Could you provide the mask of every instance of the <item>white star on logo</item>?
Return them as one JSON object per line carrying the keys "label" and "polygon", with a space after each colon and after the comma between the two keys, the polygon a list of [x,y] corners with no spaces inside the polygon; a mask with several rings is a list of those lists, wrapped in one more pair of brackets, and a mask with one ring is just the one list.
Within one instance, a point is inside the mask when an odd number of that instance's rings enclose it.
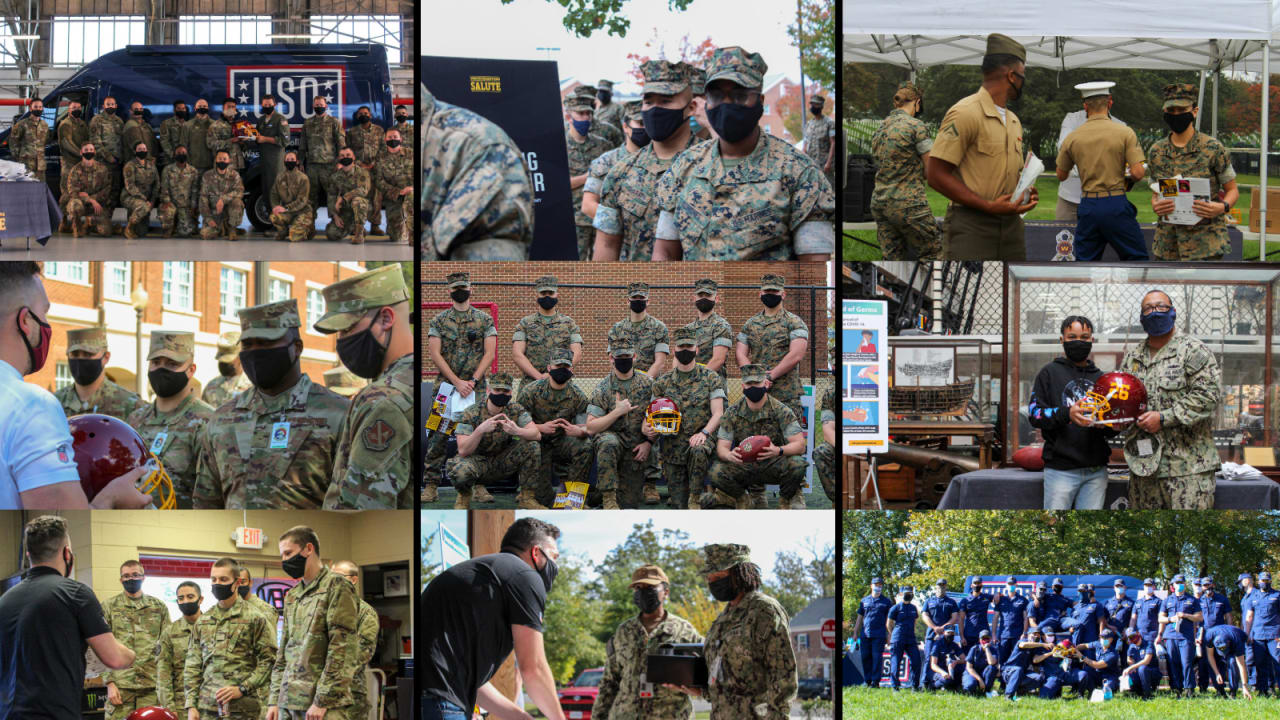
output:
{"label": "white star on logo", "polygon": [[239,101],[243,104],[247,103],[249,97],[242,95],[238,97]]}
{"label": "white star on logo", "polygon": [[243,90],[247,89],[247,82],[242,80],[239,84],[239,89]]}
{"label": "white star on logo", "polygon": [[327,80],[325,83],[325,88],[327,89],[332,88],[333,84],[334,85],[335,81],[331,80]]}
{"label": "white star on logo", "polygon": [[327,103],[333,104],[333,98],[329,96],[326,95],[325,98]]}

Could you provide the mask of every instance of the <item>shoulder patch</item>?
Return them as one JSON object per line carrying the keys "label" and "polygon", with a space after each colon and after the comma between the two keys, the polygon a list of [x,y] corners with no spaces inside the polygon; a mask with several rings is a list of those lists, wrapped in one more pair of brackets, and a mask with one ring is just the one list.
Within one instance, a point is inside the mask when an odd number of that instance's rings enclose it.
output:
{"label": "shoulder patch", "polygon": [[383,452],[390,448],[397,431],[385,420],[379,419],[364,430],[362,437],[365,448],[374,452]]}

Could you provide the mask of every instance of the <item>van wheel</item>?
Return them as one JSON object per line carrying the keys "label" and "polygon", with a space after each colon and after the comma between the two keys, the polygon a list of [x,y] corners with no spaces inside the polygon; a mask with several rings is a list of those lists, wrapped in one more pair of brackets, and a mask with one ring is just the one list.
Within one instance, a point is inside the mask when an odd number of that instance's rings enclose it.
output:
{"label": "van wheel", "polygon": [[270,214],[269,199],[258,191],[251,190],[246,206],[249,222],[258,230],[263,232],[270,231],[273,227],[270,221]]}

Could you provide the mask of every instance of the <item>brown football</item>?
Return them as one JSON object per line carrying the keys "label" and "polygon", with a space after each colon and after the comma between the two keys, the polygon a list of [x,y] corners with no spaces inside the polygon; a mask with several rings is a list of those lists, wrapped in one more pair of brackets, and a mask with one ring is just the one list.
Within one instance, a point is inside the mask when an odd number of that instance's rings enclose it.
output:
{"label": "brown football", "polygon": [[751,463],[756,462],[757,458],[762,450],[770,446],[772,442],[769,436],[757,435],[744,439],[738,446],[739,453],[744,462]]}
{"label": "brown football", "polygon": [[1038,471],[1043,470],[1045,466],[1042,455],[1043,446],[1034,445],[1020,448],[1014,452],[1011,459],[1014,464],[1023,469],[1031,471]]}

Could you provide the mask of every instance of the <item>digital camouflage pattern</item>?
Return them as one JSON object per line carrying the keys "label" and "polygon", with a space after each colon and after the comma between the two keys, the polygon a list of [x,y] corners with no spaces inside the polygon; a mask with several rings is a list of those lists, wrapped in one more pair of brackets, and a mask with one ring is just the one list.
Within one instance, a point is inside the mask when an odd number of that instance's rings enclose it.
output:
{"label": "digital camouflage pattern", "polygon": [[651,261],[658,222],[662,208],[659,202],[659,183],[676,160],[681,157],[698,141],[691,134],[682,150],[670,159],[659,158],[652,143],[633,154],[618,157],[601,184],[599,205],[593,227],[608,234],[621,236],[619,261]]}
{"label": "digital camouflage pattern", "polygon": [[[787,355],[791,341],[797,339],[809,340],[809,332],[805,323],[795,314],[779,306],[779,312],[771,316],[763,310],[746,321],[737,337],[737,342],[746,344],[748,357],[753,364],[763,365],[767,369],[773,368]],[[804,394],[798,366],[782,376],[774,378],[768,394],[787,405],[798,418],[803,416],[800,397]]]}
{"label": "digital camouflage pattern", "polygon": [[385,152],[384,129],[372,122],[365,124],[358,123],[347,131],[346,139],[347,145],[354,152],[356,164],[370,176],[369,186],[364,196],[368,205],[366,215],[359,218],[362,223],[365,219],[375,227],[379,224],[381,214],[382,200],[374,177],[376,173],[375,164]]}
{"label": "digital camouflage pattern", "polygon": [[[534,495],[537,501],[550,507],[554,501],[553,464],[558,461],[569,470],[564,482],[586,482],[592,463],[592,446],[590,437],[570,437],[561,428],[550,434],[543,434],[540,443],[540,478],[536,489],[543,494]],[[549,377],[524,383],[515,401],[528,411],[533,422],[542,424],[560,417],[576,425],[585,425],[588,403],[585,394],[570,381],[562,389],[553,388]]]}
{"label": "digital camouflage pattern", "polygon": [[[686,326],[693,330],[698,345],[698,349],[696,361],[700,364],[705,365],[711,361],[714,350],[718,347],[732,348],[735,337],[730,324],[725,318],[713,310],[707,318],[698,318]],[[728,353],[724,362],[716,372],[723,379],[727,378]]]}
{"label": "digital camouflage pattern", "polygon": [[165,166],[161,174],[158,197],[159,208],[158,216],[161,226],[161,236],[166,237],[188,237],[195,233],[199,204],[198,189],[200,182],[200,171],[188,162],[181,165],[174,163]]}
{"label": "digital camouflage pattern", "polygon": [[625,105],[621,103],[611,101],[611,102],[596,109],[593,119],[593,123],[607,124],[615,128],[625,136],[626,130],[624,125]]}
{"label": "digital camouflage pattern", "polygon": [[720,375],[696,363],[688,372],[673,368],[654,381],[651,392],[652,398],[667,397],[674,401],[681,415],[679,432],[675,435],[663,435],[658,437],[663,473],[667,479],[670,503],[677,509],[687,508],[690,491],[700,491],[710,462],[716,439],[710,435],[697,447],[690,447],[690,439],[707,425],[711,417],[711,401],[718,398],[727,402],[724,381]]}
{"label": "digital camouflage pattern", "polygon": [[492,319],[489,314],[475,307],[468,307],[467,311],[459,311],[449,308],[435,315],[429,325],[428,336],[440,338],[442,357],[451,370],[462,379],[474,378],[484,353],[484,339],[498,336]]}
{"label": "digital camouflage pattern", "polygon": [[[749,487],[779,484],[779,497],[788,502],[802,486],[807,465],[803,456],[780,456],[751,463],[728,463],[717,457],[711,466],[710,482],[718,490],[737,500],[741,500]],[[769,436],[773,445],[780,447],[786,444],[787,439],[802,432],[795,415],[789,407],[770,395],[766,395],[764,405],[758,410],[751,410],[745,397],[728,407],[722,419],[716,439],[727,441],[731,449],[744,439],[757,435]]]}
{"label": "digital camouflage pattern", "polygon": [[[630,618],[619,625],[611,638],[603,675],[598,686],[598,694],[592,709],[592,717],[601,720],[689,720],[694,717],[691,697],[683,693],[646,682],[647,657],[658,652],[663,644],[701,643],[703,639],[690,622],[669,612],[651,631],[647,631],[639,616]],[[642,688],[652,693],[652,697],[641,697]]]}
{"label": "digital camouflage pattern", "polygon": [[[156,598],[145,594],[136,599],[130,598],[122,592],[112,597],[103,604],[103,614],[109,628],[116,640],[136,653],[136,659],[130,667],[122,670],[110,670],[102,675],[104,684],[114,683],[120,690],[130,690],[144,696],[155,697],[157,685],[157,651],[161,637],[169,623],[168,612],[163,602]],[[127,716],[132,709],[106,703],[106,717],[121,720]]]}
{"label": "digital camouflage pattern", "polygon": [[625,144],[607,151],[593,160],[588,170],[588,177],[583,187],[583,193],[593,193],[599,198],[603,188],[603,183],[609,172],[618,162],[635,155]]}
{"label": "digital camouflage pattern", "polygon": [[342,221],[341,228],[334,219],[325,227],[325,236],[333,242],[351,236],[353,244],[363,242],[365,235],[365,223],[369,210],[368,194],[371,183],[368,171],[354,163],[345,170],[340,169],[329,175],[329,185],[327,192],[329,202],[328,209],[330,217]]}
{"label": "digital camouflage pattern", "polygon": [[920,156],[931,149],[933,142],[924,123],[901,109],[893,109],[872,136],[872,153],[877,166],[871,209],[877,223],[877,233],[884,257],[891,259],[941,259],[940,232],[927,202],[924,164]]}
{"label": "digital camouflage pattern", "polygon": [[[1147,175],[1152,181],[1171,178],[1178,175],[1188,178],[1209,178],[1211,198],[1216,199],[1225,184],[1237,178],[1227,149],[1218,140],[1196,131],[1185,147],[1179,148],[1167,136],[1157,141],[1151,146],[1147,162]],[[1228,237],[1225,216],[1220,215],[1214,218],[1204,219],[1194,226],[1177,225],[1165,222],[1158,222],[1152,247],[1153,259],[1189,261],[1222,259],[1228,248]]]}
{"label": "digital camouflage pattern", "polygon": [[[575,320],[566,314],[556,312],[550,316],[534,313],[524,316],[518,323],[512,337],[513,342],[525,342],[524,354],[531,364],[536,370],[545,371],[554,353],[558,351],[567,351],[571,353],[571,344],[583,342],[581,331]],[[521,389],[525,384],[524,378],[521,380]]]}
{"label": "digital camouflage pattern", "polygon": [[598,489],[602,492],[618,492],[617,501],[622,508],[635,508],[639,506],[647,461],[639,462],[634,457],[634,448],[647,440],[640,431],[645,418],[645,410],[651,395],[652,380],[637,368],[629,379],[621,380],[613,370],[599,382],[589,401],[587,413],[591,417],[604,417],[614,410],[619,394],[628,399],[634,408],[620,419],[616,419],[608,429],[593,436],[596,452]]}
{"label": "digital camouflage pattern", "polygon": [[392,241],[406,244],[411,242],[413,219],[413,192],[403,195],[399,194],[405,188],[412,188],[413,180],[414,150],[411,142],[403,142],[397,153],[385,148],[376,165],[373,178],[381,197],[382,207],[386,209],[389,236]]}
{"label": "digital camouflage pattern", "polygon": [[177,146],[186,146],[190,157],[190,138],[191,124],[190,120],[184,120],[174,115],[172,115],[160,123],[158,140],[165,157],[172,162]]}
{"label": "digital camouflage pattern", "polygon": [[323,114],[316,114],[306,119],[299,137],[298,153],[310,182],[310,197],[309,202],[312,208],[318,209],[321,205],[321,190],[328,194],[329,190],[327,178],[336,171],[336,161],[340,150],[346,147],[346,140],[339,121],[327,112]]}
{"label": "digital camouflage pattern", "polygon": [[191,393],[173,412],[161,413],[154,402],[141,406],[129,415],[126,422],[136,430],[150,450],[159,460],[172,481],[179,509],[192,509],[198,457],[201,448],[200,437],[203,428],[213,415],[215,409]]}
{"label": "digital camouflage pattern", "polygon": [[[291,170],[285,170],[280,173],[270,191],[270,202],[273,209],[270,215],[270,220],[276,231],[275,239],[296,242],[308,240],[314,231],[315,210],[309,205],[310,189],[310,181],[304,172],[295,168]],[[284,213],[278,213],[274,211],[274,207],[283,207]]]}
{"label": "digital camouflage pattern", "polygon": [[[305,374],[294,387],[271,398],[256,389],[244,392],[218,410],[206,426],[197,471],[194,505],[196,509],[320,509],[331,481],[339,429],[349,406],[347,399],[315,383]],[[273,436],[279,433],[279,422],[289,426],[275,442],[286,447],[272,448]]]}
{"label": "digital camouflage pattern", "polygon": [[9,144],[11,153],[15,161],[22,163],[38,180],[44,183],[46,167],[45,149],[48,141],[49,127],[42,116],[28,115],[15,123],[10,131]]}
{"label": "digital camouflage pattern", "polygon": [[[73,229],[77,235],[84,235],[88,229],[103,236],[111,236],[111,216],[114,206],[112,199],[112,180],[110,167],[95,160],[92,164],[80,163],[71,168],[67,182],[65,201],[66,210],[71,219]],[[101,212],[96,212],[90,201],[78,196],[81,191],[100,204]]]}
{"label": "digital camouflage pattern", "polygon": [[411,143],[410,139],[414,137],[414,123],[408,119],[402,122],[395,122],[387,129],[394,129],[398,131],[407,144]]}
{"label": "digital camouflage pattern", "polygon": [[[835,480],[836,447],[828,443],[822,442],[819,434],[811,456],[814,466],[825,493],[832,502],[836,501],[837,490]],[[835,422],[834,405],[835,391],[829,390],[824,393],[820,407],[819,426]]]}
{"label": "digital camouflage pattern", "polygon": [[142,404],[140,398],[134,393],[116,384],[109,379],[104,378],[102,383],[87,401],[81,401],[74,383],[69,384],[54,393],[68,417],[83,414],[99,414],[108,415],[124,421]]}
{"label": "digital camouflage pattern", "polygon": [[[204,239],[212,239],[223,234],[234,239],[238,227],[244,217],[244,208],[243,201],[244,187],[240,174],[228,167],[224,172],[216,169],[206,171],[203,176],[200,189],[199,204],[200,212],[204,219],[204,224],[199,235]],[[220,200],[223,204],[222,212],[217,212],[216,207]]]}
{"label": "digital camouflage pattern", "polygon": [[67,187],[71,170],[81,162],[80,150],[84,143],[89,142],[89,129],[87,124],[84,120],[73,117],[69,113],[56,125],[56,133],[60,151],[61,160],[60,179],[61,199],[64,210],[69,197]]}
{"label": "digital camouflage pattern", "polygon": [[708,630],[704,646],[705,657],[709,671],[709,685],[705,698],[711,702],[710,720],[742,720],[750,718],[769,720],[785,720],[790,717],[790,706],[798,688],[796,661],[789,633],[789,619],[779,601],[758,591],[748,592],[736,605],[727,605]]}
{"label": "digital camouflage pattern", "polygon": [[145,144],[153,165],[158,161],[160,154],[158,143],[154,130],[145,119],[135,119],[131,117],[124,125],[122,133],[121,150],[121,161],[126,164],[136,158],[136,146],[140,143]]}
{"label": "digital camouflage pattern", "polygon": [[365,675],[365,670],[372,659],[376,650],[379,628],[378,612],[363,599],[358,598],[359,608],[357,620],[356,638],[358,649],[357,663],[355,667],[356,673],[352,687],[352,720],[368,718],[370,704]]}
{"label": "digital camouflage pattern", "polygon": [[351,582],[323,567],[312,582],[300,582],[287,592],[284,602],[284,620],[280,644],[272,673],[268,704],[285,710],[301,712],[312,706],[344,711],[336,717],[346,720],[352,703],[351,690],[353,669],[357,667],[359,649],[356,635],[359,609],[357,596]]}
{"label": "digital camouflage pattern", "polygon": [[96,153],[95,160],[97,164],[106,166],[110,174],[111,184],[111,204],[113,208],[118,203],[121,179],[121,140],[124,122],[115,112],[100,111],[89,121],[89,141],[94,144]]}
{"label": "digital camouflage pattern", "polygon": [[658,352],[670,354],[668,329],[665,323],[653,316],[646,313],[642,322],[633,322],[629,317],[615,323],[608,332],[610,340],[621,335],[628,337],[635,352],[634,368],[639,372],[647,372],[654,363]]}
{"label": "digital camouflage pattern", "polygon": [[414,437],[415,357],[411,352],[396,360],[377,378],[355,395],[339,430],[339,438],[333,464],[335,474],[324,499],[324,508],[330,510],[353,509],[412,509],[414,488],[411,460],[412,441]]}
{"label": "digital camouflage pattern", "polygon": [[520,150],[504,131],[478,114],[435,100],[425,85],[419,85],[420,127],[424,128],[422,143],[423,181],[421,195],[423,234],[421,241],[423,260],[526,260],[533,237],[534,218],[532,185]]}
{"label": "digital camouflage pattern", "polygon": [[733,543],[720,543],[703,546],[703,560],[701,565],[700,572],[705,575],[731,569],[735,565],[752,562],[749,546]]}
{"label": "digital camouflage pattern", "polygon": [[170,622],[165,628],[160,638],[157,650],[157,704],[175,713],[180,719],[186,714],[185,701],[184,675],[186,659],[191,637],[194,633],[195,624],[180,616],[177,620]]}
{"label": "digital camouflage pattern", "polygon": [[276,625],[238,599],[228,609],[216,603],[196,621],[184,670],[185,708],[194,708],[217,715],[219,705],[215,696],[217,690],[229,686],[241,686],[248,694],[226,704],[231,716],[245,720],[257,720],[262,699],[266,696],[276,658]]}
{"label": "digital camouflage pattern", "polygon": [[[458,455],[448,460],[446,470],[454,485],[459,491],[468,492],[476,485],[482,485],[518,472],[520,491],[536,497],[544,497],[550,489],[541,487],[544,479],[538,476],[541,465],[539,443],[516,438],[496,426],[485,434],[472,454],[465,457]],[[496,413],[489,413],[487,402],[478,396],[477,401],[463,413],[457,423],[454,434],[458,438],[471,435],[480,424]],[[532,421],[532,416],[524,406],[513,400],[500,411],[522,428]]]}
{"label": "digital camouflage pattern", "polygon": [[148,228],[151,210],[155,207],[159,189],[159,176],[153,159],[143,161],[135,158],[126,162],[123,172],[124,178],[123,192],[121,198],[121,204],[128,212],[126,230],[138,236],[145,234]]}
{"label": "digital camouflage pattern", "polygon": [[834,170],[836,159],[832,158],[831,171],[825,170],[829,154],[834,141],[835,126],[833,118],[826,116],[818,118],[809,113],[806,117],[803,129],[804,154],[823,172],[829,183],[834,189]]}
{"label": "digital camouflage pattern", "polygon": [[[593,122],[593,128],[582,141],[575,140],[571,125],[566,124],[565,140],[568,151],[569,176],[588,175],[593,162],[602,155],[618,146],[603,135],[595,133],[594,126],[598,124]],[[571,189],[572,204],[578,244],[578,260],[585,260],[591,257],[594,238],[593,219],[581,211],[585,184]]]}
{"label": "digital camouflage pattern", "polygon": [[220,375],[205,385],[202,394],[202,400],[216,410],[232,399],[237,394],[253,387],[245,374],[242,372],[229,378]]}

